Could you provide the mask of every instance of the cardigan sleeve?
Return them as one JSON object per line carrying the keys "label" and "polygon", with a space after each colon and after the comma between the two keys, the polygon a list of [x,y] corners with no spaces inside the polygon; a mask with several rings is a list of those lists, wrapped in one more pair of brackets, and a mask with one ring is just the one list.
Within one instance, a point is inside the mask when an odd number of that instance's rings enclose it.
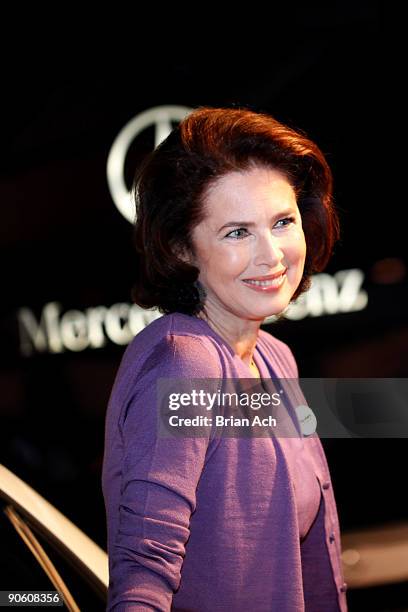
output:
{"label": "cardigan sleeve", "polygon": [[158,377],[191,378],[218,378],[222,375],[218,357],[199,337],[169,335],[158,343],[138,373],[123,404],[119,425],[123,441],[123,457],[118,529],[110,553],[110,582],[108,596],[108,610],[119,612],[123,610],[170,611],[173,594],[180,585],[180,574],[189,533],[190,518],[195,509],[196,501],[196,489],[206,460],[206,456],[210,443],[210,436],[197,438],[158,436],[157,429],[156,383]]}

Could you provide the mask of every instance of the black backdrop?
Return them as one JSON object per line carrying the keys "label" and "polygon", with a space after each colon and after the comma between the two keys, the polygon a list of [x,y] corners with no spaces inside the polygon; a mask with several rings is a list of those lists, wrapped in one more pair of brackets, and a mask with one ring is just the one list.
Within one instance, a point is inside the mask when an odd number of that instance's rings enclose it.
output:
{"label": "black backdrop", "polygon": [[[2,251],[0,410],[1,426],[0,461],[25,479],[101,545],[106,546],[103,502],[100,487],[104,418],[109,393],[124,347],[107,340],[103,348],[55,353],[45,350],[23,356],[18,313],[26,307],[39,324],[45,303],[58,302],[64,312],[130,301],[133,256],[130,225],[115,208],[106,178],[106,161],[114,139],[126,123],[147,109],[161,105],[243,106],[270,113],[293,127],[300,128],[319,144],[333,169],[336,200],[341,215],[342,237],[326,272],[359,269],[363,275],[368,304],[361,311],[326,313],[264,327],[291,345],[298,361],[301,376],[407,377],[407,254],[401,187],[390,167],[399,127],[398,114],[392,103],[394,92],[383,55],[384,15],[378,3],[297,4],[278,14],[274,6],[266,16],[260,8],[251,16],[225,28],[210,18],[206,31],[194,41],[196,21],[185,13],[189,27],[157,33],[154,20],[132,23],[134,30],[117,38],[79,44],[74,30],[59,44],[56,29],[49,45],[15,44],[2,74],[1,156],[0,196],[1,200],[0,246]],[[406,456],[406,440],[323,440],[333,476],[342,530],[374,524],[408,517],[400,468]],[[148,129],[133,142],[126,159],[125,174],[128,187],[137,163],[153,145],[153,129]],[[151,37],[141,38],[143,27]]]}

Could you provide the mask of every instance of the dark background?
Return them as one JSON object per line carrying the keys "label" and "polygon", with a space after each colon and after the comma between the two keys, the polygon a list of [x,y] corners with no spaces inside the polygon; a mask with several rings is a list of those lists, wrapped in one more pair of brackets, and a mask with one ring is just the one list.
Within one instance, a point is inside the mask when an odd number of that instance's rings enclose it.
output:
{"label": "dark background", "polygon": [[[42,46],[40,33],[28,38],[29,23],[10,44],[2,73],[0,175],[2,278],[0,372],[0,462],[22,477],[104,548],[106,544],[104,507],[100,484],[105,407],[124,347],[108,343],[103,348],[78,352],[21,354],[17,314],[20,307],[29,307],[39,321],[44,304],[56,300],[64,311],[130,301],[134,259],[131,241],[131,227],[114,206],[106,181],[106,161],[112,143],[123,126],[138,114],[156,105],[209,106],[243,106],[268,113],[295,128],[299,128],[320,145],[334,173],[335,199],[340,212],[342,235],[326,273],[357,268],[363,271],[368,303],[362,311],[328,314],[264,327],[291,346],[303,377],[408,377],[407,252],[402,181],[396,179],[393,154],[397,142],[400,118],[394,101],[398,98],[383,46],[387,16],[380,2],[295,5],[284,10],[258,8],[222,25],[209,10],[194,16],[184,13],[188,27],[165,27],[166,18],[135,21],[113,41],[113,32],[87,44],[85,33],[74,30],[60,38],[57,27]],[[405,439],[343,439],[323,441],[334,483],[342,530],[408,519],[408,511],[401,471],[407,460]],[[149,129],[133,143],[125,166],[129,188],[137,160],[154,145]],[[195,30],[201,16],[209,24],[202,35]],[[383,596],[390,604],[397,588]]]}

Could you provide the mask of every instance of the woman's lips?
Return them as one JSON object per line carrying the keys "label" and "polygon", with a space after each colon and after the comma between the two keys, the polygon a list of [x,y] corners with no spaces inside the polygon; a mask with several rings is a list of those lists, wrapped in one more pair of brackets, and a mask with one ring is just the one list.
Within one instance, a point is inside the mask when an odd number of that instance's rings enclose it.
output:
{"label": "woman's lips", "polygon": [[266,281],[255,281],[243,280],[246,286],[256,291],[265,292],[271,292],[275,291],[281,287],[286,277],[286,270],[279,277]]}

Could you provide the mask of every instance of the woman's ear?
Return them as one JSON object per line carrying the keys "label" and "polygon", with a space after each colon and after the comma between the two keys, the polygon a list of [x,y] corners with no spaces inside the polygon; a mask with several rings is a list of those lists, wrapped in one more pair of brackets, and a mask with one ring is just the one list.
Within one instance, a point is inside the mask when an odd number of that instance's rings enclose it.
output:
{"label": "woman's ear", "polygon": [[190,251],[186,246],[177,246],[175,247],[174,248],[174,252],[178,258],[187,263],[191,265],[195,265],[195,259],[193,255]]}
{"label": "woman's ear", "polygon": [[179,257],[185,262],[191,264],[191,257],[188,251],[186,250],[181,250],[183,251],[179,251],[178,256]]}

